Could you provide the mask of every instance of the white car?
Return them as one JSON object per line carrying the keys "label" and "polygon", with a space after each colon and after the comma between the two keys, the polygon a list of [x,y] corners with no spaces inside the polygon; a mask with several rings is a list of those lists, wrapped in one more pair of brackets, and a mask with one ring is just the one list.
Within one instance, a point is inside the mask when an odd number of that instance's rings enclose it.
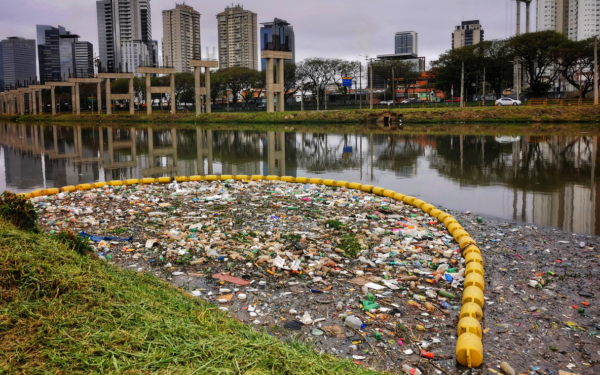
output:
{"label": "white car", "polygon": [[504,98],[503,98],[496,100],[496,106],[518,106],[522,105],[522,102],[518,100],[515,100],[511,98],[507,97],[506,97]]}
{"label": "white car", "polygon": [[388,105],[388,106],[393,104],[395,103],[391,100],[387,101],[382,101],[377,104],[382,105]]}

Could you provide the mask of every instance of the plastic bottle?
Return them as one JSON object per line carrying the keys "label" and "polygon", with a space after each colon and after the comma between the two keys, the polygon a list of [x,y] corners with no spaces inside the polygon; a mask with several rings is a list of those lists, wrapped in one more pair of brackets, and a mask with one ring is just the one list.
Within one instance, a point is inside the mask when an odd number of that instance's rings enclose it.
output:
{"label": "plastic bottle", "polygon": [[421,350],[421,356],[426,358],[433,359],[434,357],[434,353],[430,352],[427,352],[423,350],[422,352]]}
{"label": "plastic bottle", "polygon": [[344,323],[348,326],[357,330],[361,329],[363,325],[362,321],[358,318],[354,316],[350,316],[346,318]]}
{"label": "plastic bottle", "polygon": [[420,370],[416,368],[412,368],[410,365],[406,364],[405,363],[402,367],[403,371],[407,374],[410,375],[422,375],[421,371]]}
{"label": "plastic bottle", "polygon": [[429,310],[430,312],[434,312],[435,310],[434,306],[430,303],[429,302],[425,302],[425,304],[424,304],[428,311]]}

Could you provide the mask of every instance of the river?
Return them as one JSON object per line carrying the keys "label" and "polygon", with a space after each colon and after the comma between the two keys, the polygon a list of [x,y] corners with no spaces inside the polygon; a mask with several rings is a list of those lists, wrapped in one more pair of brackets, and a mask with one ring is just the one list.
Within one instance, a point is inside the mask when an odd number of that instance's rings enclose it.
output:
{"label": "river", "polygon": [[154,127],[63,125],[27,125],[12,123],[0,123],[0,191],[28,192],[37,189],[120,179],[207,174],[251,174],[319,177],[375,185],[417,197],[438,206],[537,225],[550,226],[577,233],[600,235],[600,202],[597,198],[596,174],[597,136],[577,136],[510,136],[499,134],[494,136],[373,133],[330,133],[287,131],[208,130],[204,128],[177,129]]}

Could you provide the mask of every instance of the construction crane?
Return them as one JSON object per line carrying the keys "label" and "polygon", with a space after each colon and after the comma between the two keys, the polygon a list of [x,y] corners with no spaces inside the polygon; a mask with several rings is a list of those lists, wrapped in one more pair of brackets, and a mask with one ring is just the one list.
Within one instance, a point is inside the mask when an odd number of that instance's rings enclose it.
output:
{"label": "construction crane", "polygon": [[516,35],[520,35],[521,31],[520,29],[521,15],[521,4],[519,3],[525,3],[526,7],[526,33],[530,33],[530,6],[533,0],[515,0],[517,4],[516,5]]}

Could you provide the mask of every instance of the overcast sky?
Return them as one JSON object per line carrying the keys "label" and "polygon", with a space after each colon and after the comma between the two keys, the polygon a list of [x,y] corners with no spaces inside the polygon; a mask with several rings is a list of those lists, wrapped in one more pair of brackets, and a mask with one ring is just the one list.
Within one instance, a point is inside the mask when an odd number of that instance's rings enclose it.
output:
{"label": "overcast sky", "polygon": [[[419,55],[426,57],[427,65],[441,53],[451,48],[451,34],[455,26],[464,20],[479,19],[485,31],[485,40],[509,37],[515,32],[515,0],[295,0],[248,0],[238,3],[258,14],[258,23],[271,21],[276,17],[286,20],[293,25],[295,32],[297,61],[310,57],[326,57],[350,59],[365,59],[359,55],[373,55],[394,53],[394,32],[414,30],[419,34]],[[0,39],[13,36],[35,39],[35,24],[60,25],[81,36],[80,40],[92,42],[96,54],[98,42],[95,0],[0,0]],[[201,40],[203,57],[207,47],[217,47],[216,15],[232,2],[216,0],[189,0],[185,2],[201,13]],[[161,41],[162,33],[161,10],[175,8],[176,0],[152,0],[153,39]],[[535,2],[533,2],[531,16],[532,28],[535,32]],[[523,4],[522,17],[523,30],[525,13]]]}

